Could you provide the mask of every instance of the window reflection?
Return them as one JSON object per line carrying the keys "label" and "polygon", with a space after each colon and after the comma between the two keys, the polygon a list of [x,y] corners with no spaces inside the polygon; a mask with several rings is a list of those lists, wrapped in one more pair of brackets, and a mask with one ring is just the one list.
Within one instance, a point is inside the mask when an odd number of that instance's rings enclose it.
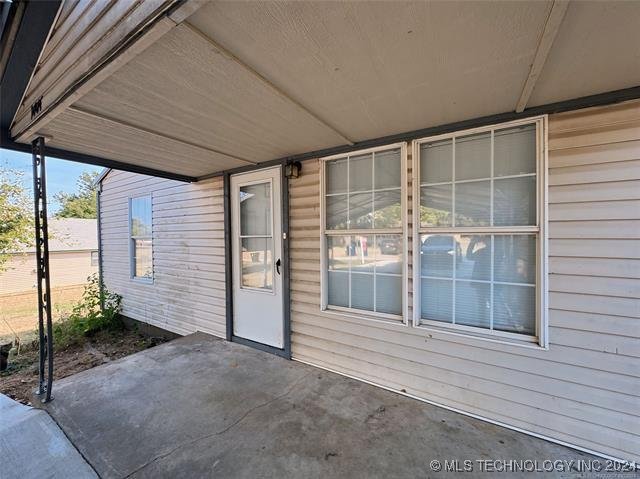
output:
{"label": "window reflection", "polygon": [[245,287],[271,290],[273,281],[272,258],[272,238],[242,238],[242,286]]}
{"label": "window reflection", "polygon": [[328,299],[329,305],[348,307],[392,314],[402,314],[402,276],[403,260],[401,235],[390,234],[388,235],[334,235],[327,237]]}
{"label": "window reflection", "polygon": [[434,234],[421,236],[422,317],[426,319],[527,334],[534,334],[535,324],[536,237],[532,234]]}

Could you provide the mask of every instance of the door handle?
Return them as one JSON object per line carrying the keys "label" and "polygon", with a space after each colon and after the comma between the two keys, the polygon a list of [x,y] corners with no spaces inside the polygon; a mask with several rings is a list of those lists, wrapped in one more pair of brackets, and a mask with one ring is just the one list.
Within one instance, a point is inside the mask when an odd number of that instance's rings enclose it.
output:
{"label": "door handle", "polygon": [[275,266],[276,264],[276,270],[279,275],[280,275],[280,268],[281,264],[281,260],[280,258],[276,261]]}

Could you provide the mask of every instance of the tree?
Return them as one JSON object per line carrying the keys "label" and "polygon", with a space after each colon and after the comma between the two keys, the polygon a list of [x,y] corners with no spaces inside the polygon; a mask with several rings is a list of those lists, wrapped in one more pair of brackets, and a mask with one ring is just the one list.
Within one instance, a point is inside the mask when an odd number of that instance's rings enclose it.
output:
{"label": "tree", "polygon": [[10,253],[15,253],[33,244],[33,213],[27,193],[22,183],[23,174],[19,171],[0,167],[0,271],[4,270]]}
{"label": "tree", "polygon": [[54,197],[61,204],[61,208],[56,215],[58,217],[71,218],[97,218],[96,195],[96,190],[94,186],[94,182],[98,175],[98,172],[83,172],[77,180],[77,193],[70,194],[63,192],[57,193]]}

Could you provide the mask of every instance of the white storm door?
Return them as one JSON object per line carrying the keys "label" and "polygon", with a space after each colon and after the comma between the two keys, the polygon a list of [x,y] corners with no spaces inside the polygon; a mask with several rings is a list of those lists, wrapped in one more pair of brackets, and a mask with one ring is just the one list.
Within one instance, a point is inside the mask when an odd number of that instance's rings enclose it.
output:
{"label": "white storm door", "polygon": [[282,280],[282,239],[280,167],[276,167],[231,176],[232,212],[233,304],[233,334],[238,337],[282,349],[284,345],[284,326]]}

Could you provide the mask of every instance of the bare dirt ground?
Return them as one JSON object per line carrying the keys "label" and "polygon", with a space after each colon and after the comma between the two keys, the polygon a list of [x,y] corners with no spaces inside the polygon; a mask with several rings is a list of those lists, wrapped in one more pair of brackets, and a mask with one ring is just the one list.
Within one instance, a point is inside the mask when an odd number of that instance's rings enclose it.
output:
{"label": "bare dirt ground", "polygon": [[[0,340],[5,339],[12,340],[17,336],[24,343],[34,338],[33,331],[37,329],[38,324],[37,301],[37,292],[31,291],[26,293],[6,295],[0,295]],[[54,321],[71,311],[72,307],[81,299],[84,285],[66,286],[51,290],[53,308],[52,315]]]}
{"label": "bare dirt ground", "polygon": [[[154,346],[164,341],[163,339],[146,337],[135,331],[126,330],[118,333],[108,332],[98,333],[81,345],[58,351],[54,349],[54,380],[62,378]],[[0,392],[24,404],[30,404],[33,392],[37,388],[38,374],[38,355],[37,344],[23,345],[21,353],[10,359],[8,369],[0,373]]]}

